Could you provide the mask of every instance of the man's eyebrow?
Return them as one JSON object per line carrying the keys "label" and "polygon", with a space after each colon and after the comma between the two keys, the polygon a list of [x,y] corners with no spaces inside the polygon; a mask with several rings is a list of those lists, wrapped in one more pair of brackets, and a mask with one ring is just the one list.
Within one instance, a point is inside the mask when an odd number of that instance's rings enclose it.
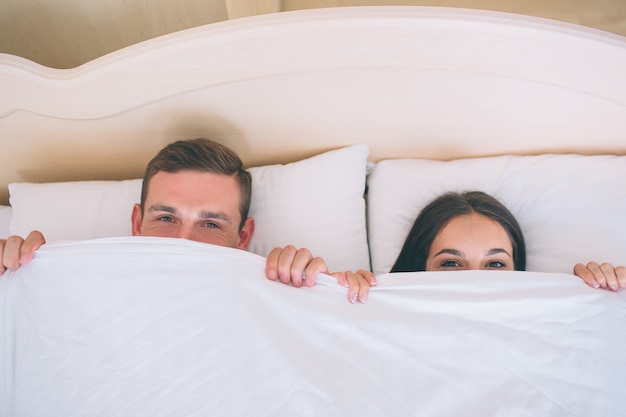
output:
{"label": "man's eyebrow", "polygon": [[148,211],[153,212],[159,211],[166,212],[171,214],[175,214],[176,213],[176,209],[170,206],[160,205],[153,205],[148,208]]}
{"label": "man's eyebrow", "polygon": [[454,249],[448,249],[446,248],[441,250],[432,257],[434,257],[438,256],[442,254],[448,254],[461,257],[463,256],[463,253],[461,251]]}
{"label": "man's eyebrow", "polygon": [[512,257],[505,249],[501,248],[493,248],[488,251],[486,255],[488,256],[497,254],[502,253],[504,253],[510,257]]}
{"label": "man's eyebrow", "polygon": [[[207,211],[203,211],[199,213],[198,217],[202,219],[211,219],[220,220],[232,224],[233,222],[231,217],[224,213]],[[149,206],[148,211],[153,212],[164,212],[172,214],[177,214],[177,210],[173,207],[164,205],[157,205]]]}
{"label": "man's eyebrow", "polygon": [[232,223],[232,218],[224,213],[220,213],[204,211],[199,213],[199,217],[203,219],[215,219],[224,221],[230,223]]}

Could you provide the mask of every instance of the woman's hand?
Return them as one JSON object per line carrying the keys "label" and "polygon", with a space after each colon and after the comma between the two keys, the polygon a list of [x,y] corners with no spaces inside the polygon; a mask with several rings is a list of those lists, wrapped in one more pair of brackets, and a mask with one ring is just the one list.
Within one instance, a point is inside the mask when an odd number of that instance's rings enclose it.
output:
{"label": "woman's hand", "polygon": [[371,286],[376,286],[377,282],[373,273],[369,271],[359,270],[355,272],[349,271],[332,273],[331,275],[335,277],[341,285],[349,288],[348,295],[348,300],[352,303],[359,301],[364,304],[367,301],[369,292]]}
{"label": "woman's hand", "polygon": [[614,291],[617,291],[622,288],[626,288],[626,266],[621,266],[615,267],[608,263],[599,264],[596,262],[590,262],[585,265],[580,263],[574,265],[573,273],[581,278],[590,286],[596,288],[610,289]]}

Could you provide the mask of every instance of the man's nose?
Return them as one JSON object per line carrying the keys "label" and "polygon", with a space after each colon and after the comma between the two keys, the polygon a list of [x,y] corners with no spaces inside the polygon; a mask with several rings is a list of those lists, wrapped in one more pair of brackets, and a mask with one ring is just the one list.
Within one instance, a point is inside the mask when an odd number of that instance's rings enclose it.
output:
{"label": "man's nose", "polygon": [[193,234],[194,230],[192,226],[188,225],[181,225],[177,230],[176,237],[179,238],[191,240],[195,240],[193,238]]}

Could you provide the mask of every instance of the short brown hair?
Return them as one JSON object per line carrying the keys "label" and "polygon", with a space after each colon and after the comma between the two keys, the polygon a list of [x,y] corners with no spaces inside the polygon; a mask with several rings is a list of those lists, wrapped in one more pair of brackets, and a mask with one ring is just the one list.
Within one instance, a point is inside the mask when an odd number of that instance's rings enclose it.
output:
{"label": "short brown hair", "polygon": [[231,176],[236,179],[240,189],[240,206],[241,222],[238,229],[241,230],[248,216],[251,198],[252,182],[250,173],[244,169],[242,161],[234,151],[225,146],[206,138],[199,138],[187,140],[180,140],[169,144],[158,152],[156,156],[148,163],[143,177],[141,197],[141,209],[143,214],[145,200],[151,178],[159,171],[173,173],[185,170],[193,170]]}

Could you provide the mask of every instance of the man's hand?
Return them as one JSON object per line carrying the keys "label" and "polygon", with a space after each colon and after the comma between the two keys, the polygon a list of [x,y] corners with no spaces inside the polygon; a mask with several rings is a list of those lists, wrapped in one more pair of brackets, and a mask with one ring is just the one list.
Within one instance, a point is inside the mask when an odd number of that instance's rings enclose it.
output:
{"label": "man's hand", "polygon": [[36,250],[45,243],[45,237],[38,231],[33,231],[24,239],[19,236],[10,236],[5,240],[0,238],[0,274],[3,274],[7,270],[17,270],[21,265],[29,263],[33,258]]}
{"label": "man's hand", "polygon": [[323,273],[328,274],[328,269],[324,260],[319,257],[313,257],[310,251],[306,248],[296,249],[293,245],[289,245],[283,248],[278,247],[273,249],[267,258],[266,269],[266,275],[269,280],[278,280],[283,283],[287,284],[291,283],[294,287],[301,287],[303,284],[310,287],[314,285],[318,273]]}
{"label": "man's hand", "polygon": [[[321,257],[314,257],[308,249],[304,248],[298,249],[290,245],[283,248],[278,247],[273,249],[267,258],[266,269],[266,275],[269,280],[275,280],[298,287],[315,285],[316,277],[319,272],[329,274],[327,265]],[[346,271],[331,274],[338,279],[340,285],[348,287],[348,300],[353,303],[357,301],[366,302],[371,284],[376,286],[376,280],[371,272],[361,270],[357,272]]]}

